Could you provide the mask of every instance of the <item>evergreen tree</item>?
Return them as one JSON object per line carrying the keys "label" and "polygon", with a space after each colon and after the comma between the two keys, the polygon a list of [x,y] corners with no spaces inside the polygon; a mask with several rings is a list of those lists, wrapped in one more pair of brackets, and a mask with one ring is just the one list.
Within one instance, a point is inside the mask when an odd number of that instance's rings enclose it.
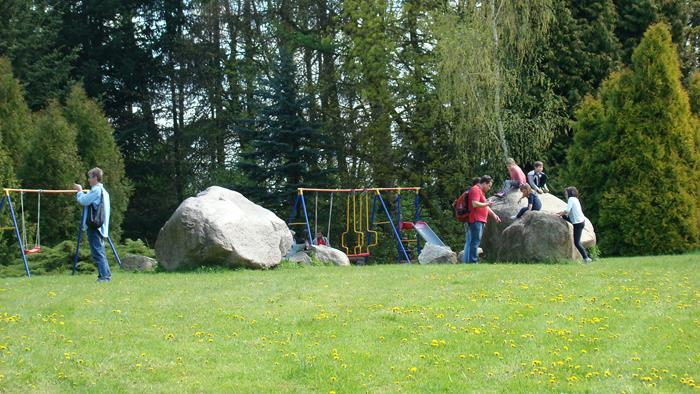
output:
{"label": "evergreen tree", "polygon": [[5,0],[0,3],[0,56],[6,56],[11,60],[17,77],[25,86],[27,103],[33,111],[44,106],[49,98],[61,96],[66,90],[71,77],[71,63],[75,58],[76,53],[75,49],[76,43],[63,44],[59,42],[59,36],[62,26],[61,15],[53,0]]}
{"label": "evergreen tree", "polygon": [[123,159],[114,139],[114,130],[97,104],[88,97],[81,86],[74,86],[67,99],[64,111],[66,120],[77,130],[77,143],[78,153],[82,161],[84,172],[94,167],[100,167],[104,172],[104,178],[103,182],[111,197],[110,234],[113,239],[118,240],[121,233],[121,228],[131,191],[131,184],[125,175]]}
{"label": "evergreen tree", "polygon": [[[621,46],[614,32],[617,21],[617,14],[612,0],[597,0],[588,2],[566,1],[554,2],[555,19],[550,30],[549,45],[544,46],[543,70],[552,81],[554,93],[564,100],[568,116],[572,117],[575,109],[580,105],[584,97],[597,91],[603,81],[621,62]],[[566,153],[572,142],[572,137],[568,125],[564,125],[556,135],[544,158],[550,178],[550,187],[561,188],[560,169],[565,169]]]}
{"label": "evergreen tree", "polygon": [[603,86],[599,100],[588,99],[577,113],[576,133],[569,160],[571,183],[580,186],[587,214],[597,226],[603,253],[629,255],[683,252],[696,246],[700,237],[700,208],[697,133],[696,125],[691,114],[688,97],[681,84],[679,61],[668,26],[662,23],[651,26],[632,55],[632,67],[620,73],[613,74]]}
{"label": "evergreen tree", "polygon": [[293,195],[297,188],[305,185],[324,186],[328,181],[328,172],[319,165],[325,149],[319,126],[306,119],[304,114],[307,101],[299,96],[299,86],[295,83],[296,68],[291,51],[282,45],[279,49],[278,64],[267,84],[269,89],[262,94],[264,100],[270,104],[262,109],[256,123],[251,141],[252,150],[244,154],[244,160],[240,165],[254,185],[250,190],[252,198],[271,208],[281,207],[289,203],[287,197]]}
{"label": "evergreen tree", "polygon": [[[57,101],[50,101],[47,109],[36,115],[36,123],[37,131],[31,143],[32,148],[28,153],[22,168],[21,176],[24,187],[46,189],[70,189],[76,181],[85,185],[86,176],[82,168],[76,145],[77,134],[75,128],[67,122],[63,115],[62,109]],[[74,195],[59,195],[43,196],[41,203],[41,231],[42,243],[52,245],[68,239],[73,239],[77,233],[81,210]],[[25,210],[29,207],[33,211],[32,222],[36,221],[34,202],[25,195]]]}
{"label": "evergreen tree", "polygon": [[700,71],[695,71],[691,76],[690,81],[688,85],[688,93],[692,112],[697,116],[700,116]]}
{"label": "evergreen tree", "polygon": [[7,168],[15,173],[19,168],[28,147],[28,141],[33,133],[33,126],[29,109],[23,98],[22,89],[18,81],[14,78],[9,60],[5,58],[0,58],[0,139],[2,142],[2,148],[6,155],[9,154],[10,165],[3,164],[3,169]]}

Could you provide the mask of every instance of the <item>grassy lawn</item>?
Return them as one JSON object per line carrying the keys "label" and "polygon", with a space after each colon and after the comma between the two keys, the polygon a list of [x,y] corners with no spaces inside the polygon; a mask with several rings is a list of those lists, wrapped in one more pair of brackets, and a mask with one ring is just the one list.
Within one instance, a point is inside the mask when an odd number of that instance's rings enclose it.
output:
{"label": "grassy lawn", "polygon": [[473,265],[440,266],[394,265],[338,268],[332,267],[223,272],[136,274],[115,272],[112,284],[97,284],[93,276],[45,276],[0,279],[0,391],[89,392],[360,392],[544,392],[700,392],[700,254],[682,256],[605,259],[590,265]]}

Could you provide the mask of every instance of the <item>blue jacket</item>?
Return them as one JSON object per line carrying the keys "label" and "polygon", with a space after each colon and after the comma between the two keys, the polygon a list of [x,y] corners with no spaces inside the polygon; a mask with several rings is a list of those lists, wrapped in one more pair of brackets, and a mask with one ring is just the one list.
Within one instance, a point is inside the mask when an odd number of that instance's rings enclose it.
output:
{"label": "blue jacket", "polygon": [[105,220],[102,226],[100,228],[100,232],[103,237],[108,237],[110,213],[110,197],[108,193],[101,183],[97,183],[88,193],[79,192],[76,197],[79,204],[84,207],[84,211],[83,220],[81,225],[83,230],[87,229],[86,223],[87,213],[86,211],[88,206],[92,205],[94,209],[97,208],[100,202],[102,194],[104,197],[103,204],[104,202]]}

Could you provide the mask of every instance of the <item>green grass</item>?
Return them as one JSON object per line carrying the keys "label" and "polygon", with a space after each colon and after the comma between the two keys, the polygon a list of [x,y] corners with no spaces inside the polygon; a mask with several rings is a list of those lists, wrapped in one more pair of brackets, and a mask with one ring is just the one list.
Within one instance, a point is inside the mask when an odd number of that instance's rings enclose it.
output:
{"label": "green grass", "polygon": [[113,283],[99,285],[91,275],[0,279],[0,391],[89,392],[440,392],[700,392],[700,336],[700,255],[605,259],[590,265],[469,265],[441,266],[393,265],[357,267],[314,267],[261,271],[137,274],[115,272]]}

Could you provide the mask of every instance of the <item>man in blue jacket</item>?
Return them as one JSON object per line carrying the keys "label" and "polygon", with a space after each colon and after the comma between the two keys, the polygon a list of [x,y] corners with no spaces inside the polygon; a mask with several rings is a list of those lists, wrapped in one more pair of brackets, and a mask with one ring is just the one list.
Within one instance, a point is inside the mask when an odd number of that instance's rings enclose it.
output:
{"label": "man in blue jacket", "polygon": [[90,191],[87,193],[83,193],[82,186],[78,184],[74,184],[74,188],[77,192],[77,201],[86,210],[90,208],[97,210],[100,204],[103,204],[104,214],[104,221],[101,227],[97,228],[92,228],[85,223],[89,212],[82,216],[85,218],[81,225],[82,229],[86,229],[92,256],[97,265],[98,271],[98,282],[109,282],[111,279],[111,272],[106,257],[104,242],[104,238],[108,237],[109,222],[110,214],[110,198],[108,193],[102,184],[103,171],[96,167],[87,172],[90,186]]}

